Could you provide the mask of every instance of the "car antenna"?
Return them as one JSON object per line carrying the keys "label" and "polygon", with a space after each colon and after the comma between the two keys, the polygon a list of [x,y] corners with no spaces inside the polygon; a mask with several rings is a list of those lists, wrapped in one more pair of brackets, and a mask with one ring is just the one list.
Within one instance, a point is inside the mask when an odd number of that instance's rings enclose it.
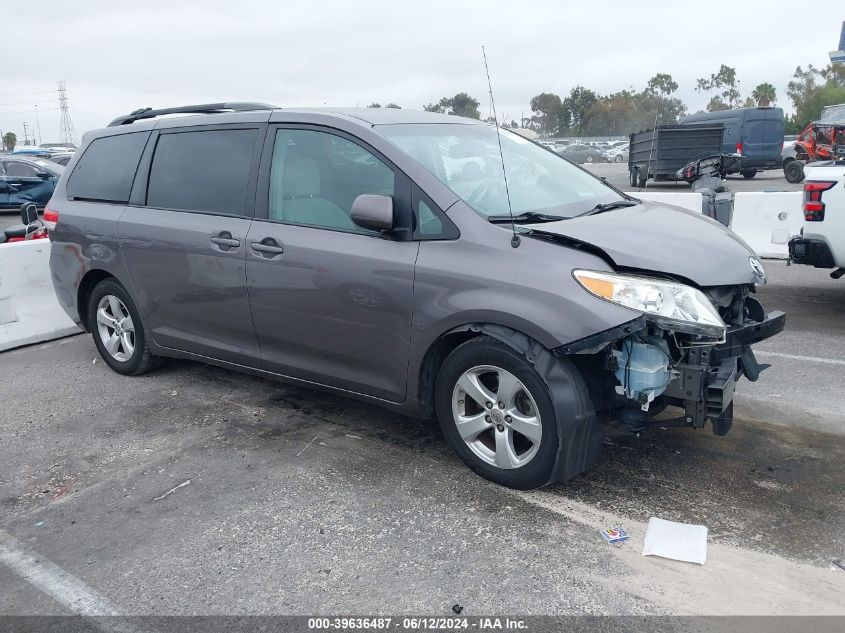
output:
{"label": "car antenna", "polygon": [[509,214],[511,221],[512,232],[511,245],[513,248],[517,248],[521,242],[520,238],[516,231],[514,218],[511,204],[503,154],[500,133],[493,95],[492,87],[486,55],[485,47],[482,44],[482,51],[488,84],[491,105],[496,131],[497,139],[501,162]]}

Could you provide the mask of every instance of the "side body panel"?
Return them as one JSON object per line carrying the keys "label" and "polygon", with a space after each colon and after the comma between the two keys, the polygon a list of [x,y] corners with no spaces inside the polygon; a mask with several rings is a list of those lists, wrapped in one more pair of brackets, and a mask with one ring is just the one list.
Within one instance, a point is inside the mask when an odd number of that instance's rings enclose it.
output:
{"label": "side body panel", "polygon": [[446,332],[467,324],[482,323],[501,325],[521,331],[550,349],[633,320],[639,313],[595,298],[578,285],[571,273],[574,268],[610,271],[608,264],[594,255],[524,235],[517,250],[511,246],[511,234],[505,227],[489,224],[463,203],[459,201],[447,212],[461,229],[461,240],[422,242],[417,262],[414,289],[414,307],[409,376],[409,397],[417,398],[421,364],[430,345]]}

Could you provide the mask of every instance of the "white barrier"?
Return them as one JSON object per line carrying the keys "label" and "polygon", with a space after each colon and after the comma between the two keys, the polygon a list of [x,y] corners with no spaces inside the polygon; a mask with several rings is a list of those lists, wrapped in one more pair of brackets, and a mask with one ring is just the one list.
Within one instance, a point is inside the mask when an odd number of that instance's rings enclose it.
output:
{"label": "white barrier", "polygon": [[[750,246],[760,257],[788,259],[788,239],[799,233],[804,223],[802,205],[802,191],[793,192],[735,192],[734,210],[730,228]],[[666,204],[670,204],[701,213],[702,198],[700,193],[690,192],[659,192],[647,191],[629,192],[632,197]]]}
{"label": "white barrier", "polygon": [[751,246],[760,257],[788,259],[788,241],[791,236],[798,235],[804,223],[802,204],[803,191],[792,192],[743,192],[735,194],[735,202],[731,229]]}
{"label": "white barrier", "polygon": [[53,290],[49,269],[50,243],[46,240],[33,240],[0,245],[0,351],[34,343],[47,341],[79,332],[78,328],[59,305]]}
{"label": "white barrier", "polygon": [[635,192],[628,192],[631,196],[639,199],[677,206],[699,213],[702,211],[702,194],[687,191],[685,192],[665,192],[651,191],[647,190]]}

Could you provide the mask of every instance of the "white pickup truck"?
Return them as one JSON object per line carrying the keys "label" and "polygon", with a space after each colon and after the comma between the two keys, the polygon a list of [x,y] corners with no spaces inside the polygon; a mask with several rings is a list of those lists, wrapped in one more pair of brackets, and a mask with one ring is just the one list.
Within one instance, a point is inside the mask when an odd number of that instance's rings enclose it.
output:
{"label": "white pickup truck", "polygon": [[800,234],[789,240],[789,255],[792,262],[821,268],[834,269],[831,273],[832,278],[837,279],[845,275],[845,159],[808,164],[805,168],[803,207],[805,222]]}

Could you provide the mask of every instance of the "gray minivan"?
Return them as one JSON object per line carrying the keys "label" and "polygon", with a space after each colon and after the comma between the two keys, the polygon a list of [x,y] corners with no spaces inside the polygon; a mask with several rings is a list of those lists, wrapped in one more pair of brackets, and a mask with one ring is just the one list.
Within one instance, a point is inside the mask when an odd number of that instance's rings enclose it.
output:
{"label": "gray minivan", "polygon": [[259,104],[228,103],[135,112],[87,135],[43,214],[52,242],[50,265],[57,298],[73,320],[89,331],[104,361],[119,374],[137,375],[153,369],[163,357],[186,358],[345,394],[415,417],[437,416],[448,441],[465,463],[479,474],[506,486],[529,488],[575,477],[598,459],[603,441],[602,423],[614,420],[636,433],[668,407],[677,412],[658,424],[699,428],[709,422],[720,436],[732,426],[734,384],[743,376],[755,381],[761,371],[750,345],[783,329],[783,313],[766,313],[753,295],[766,273],[750,248],[730,231],[708,218],[666,205],[634,199],[540,145],[477,120],[396,109],[279,109]]}
{"label": "gray minivan", "polygon": [[742,158],[732,173],[740,173],[746,178],[753,178],[759,170],[780,169],[784,135],[784,116],[782,108],[768,107],[755,107],[730,110],[697,113],[683,118],[680,124],[723,123],[724,127],[722,152],[726,154],[740,154]]}

